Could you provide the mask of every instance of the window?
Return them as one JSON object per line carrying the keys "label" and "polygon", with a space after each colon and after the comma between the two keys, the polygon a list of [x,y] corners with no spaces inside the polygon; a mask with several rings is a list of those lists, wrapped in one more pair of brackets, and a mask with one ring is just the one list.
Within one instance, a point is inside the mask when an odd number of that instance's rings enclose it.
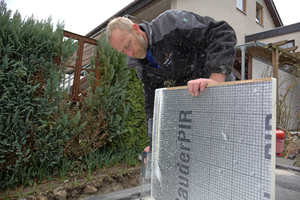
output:
{"label": "window", "polygon": [[246,0],[236,0],[236,7],[240,10],[244,12],[246,12]]}
{"label": "window", "polygon": [[256,22],[261,23],[259,24],[263,24],[263,8],[260,4],[256,2]]}

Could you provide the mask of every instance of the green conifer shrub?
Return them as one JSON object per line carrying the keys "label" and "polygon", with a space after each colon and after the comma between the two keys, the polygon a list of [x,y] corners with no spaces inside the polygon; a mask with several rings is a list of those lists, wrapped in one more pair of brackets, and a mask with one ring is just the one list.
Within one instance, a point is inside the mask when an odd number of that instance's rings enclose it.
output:
{"label": "green conifer shrub", "polygon": [[[65,143],[77,132],[83,127],[78,125],[81,113],[77,113],[75,117],[71,118],[68,114],[62,113],[59,106],[63,99],[63,92],[60,85],[65,67],[62,63],[66,63],[69,57],[75,52],[78,47],[71,39],[63,40],[63,24],[57,24],[56,30],[54,30],[50,19],[37,21],[32,16],[22,21],[21,16],[17,11],[11,18],[11,11],[6,9],[6,5],[3,0],[0,3],[0,112],[0,188],[11,187],[23,179],[20,177],[27,177],[29,171],[30,165],[33,161],[53,167],[59,163],[61,159]],[[54,63],[55,56],[61,58],[62,64],[58,65]]]}
{"label": "green conifer shrub", "polygon": [[[119,53],[111,47],[103,35],[99,38],[97,47],[94,53],[94,57],[91,61],[92,66],[95,66],[98,52],[98,61],[100,65],[99,70],[101,77],[99,81],[96,80],[93,73],[88,74],[88,79],[91,86],[97,81],[97,86],[93,94],[93,88],[89,88],[89,94],[81,104],[73,110],[80,110],[82,114],[81,123],[86,123],[85,128],[72,139],[67,148],[66,152],[77,156],[82,156],[100,148],[99,152],[104,151],[108,151],[118,153],[123,152],[123,153],[135,151],[136,155],[141,152],[144,147],[148,145],[148,139],[146,135],[146,130],[144,110],[144,104],[142,83],[138,78],[135,69],[126,69],[127,56]],[[129,154],[134,156],[134,153]]]}
{"label": "green conifer shrub", "polygon": [[130,108],[126,122],[127,132],[119,140],[121,144],[125,145],[125,147],[134,147],[139,154],[145,147],[149,145],[149,140],[147,136],[146,129],[147,129],[145,121],[144,105],[143,88],[142,82],[140,80],[137,75],[136,69],[132,68],[130,71],[130,76],[129,83],[127,89],[127,102],[130,106]]}
{"label": "green conifer shrub", "polygon": [[93,94],[92,88],[90,88],[89,94],[89,98],[85,98],[85,106],[89,109],[91,113],[99,113],[100,110],[103,113],[101,117],[108,124],[103,131],[103,133],[107,133],[105,137],[102,140],[102,145],[107,144],[107,142],[112,142],[114,138],[127,132],[126,126],[126,122],[128,114],[130,107],[126,101],[127,95],[127,90],[128,84],[130,77],[130,72],[126,68],[126,56],[118,52],[112,48],[105,38],[106,37],[101,36],[98,41],[97,47],[95,51],[95,55],[92,61],[94,67],[97,57],[98,52],[98,61],[100,65],[99,69],[98,69],[101,76],[99,82],[90,76],[89,81],[92,86],[94,81],[97,81],[97,86]]}
{"label": "green conifer shrub", "polygon": [[[135,69],[127,69],[127,56],[119,53],[111,47],[103,34],[98,41],[97,51],[99,52],[98,62],[100,63],[100,68],[101,78],[95,92],[95,99],[98,99],[99,104],[104,112],[109,115],[105,118],[108,120],[108,130],[110,134],[109,141],[103,148],[111,150],[117,149],[120,152],[126,153],[131,152],[133,148],[138,155],[148,143],[148,138],[146,134],[146,130],[144,108],[143,88],[141,82],[138,77]],[[103,98],[98,98],[100,93]],[[95,55],[93,63],[95,63],[96,56]]]}

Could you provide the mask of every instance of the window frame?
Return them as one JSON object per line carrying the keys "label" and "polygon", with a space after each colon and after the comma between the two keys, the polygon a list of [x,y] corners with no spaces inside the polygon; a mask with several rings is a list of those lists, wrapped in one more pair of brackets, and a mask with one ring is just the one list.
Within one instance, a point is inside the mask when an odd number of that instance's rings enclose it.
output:
{"label": "window frame", "polygon": [[255,18],[257,19],[255,19],[257,23],[261,24],[262,26],[263,24],[263,7],[260,3],[256,2],[256,13]]}
{"label": "window frame", "polygon": [[[246,13],[246,0],[236,0],[236,8],[241,11],[245,13]],[[237,4],[241,2],[243,4],[241,5],[242,7],[237,6],[240,4]]]}

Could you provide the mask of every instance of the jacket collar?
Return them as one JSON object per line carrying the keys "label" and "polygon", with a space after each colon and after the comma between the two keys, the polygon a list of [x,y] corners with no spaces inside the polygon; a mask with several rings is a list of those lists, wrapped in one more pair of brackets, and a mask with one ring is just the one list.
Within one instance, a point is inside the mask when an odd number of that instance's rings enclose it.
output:
{"label": "jacket collar", "polygon": [[152,45],[152,30],[149,23],[145,22],[140,24],[139,25],[140,29],[143,31],[145,31],[147,37],[148,43],[147,51],[148,50],[149,50]]}

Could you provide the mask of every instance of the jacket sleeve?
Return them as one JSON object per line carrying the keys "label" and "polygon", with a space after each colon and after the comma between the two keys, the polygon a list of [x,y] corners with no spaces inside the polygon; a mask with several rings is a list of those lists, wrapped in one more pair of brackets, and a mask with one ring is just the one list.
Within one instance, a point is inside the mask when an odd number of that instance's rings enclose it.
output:
{"label": "jacket sleeve", "polygon": [[227,75],[231,73],[235,58],[235,51],[234,47],[237,42],[235,31],[233,29],[227,22],[223,21],[218,22],[209,17],[203,17],[193,13],[177,10],[169,10],[157,18],[156,25],[157,23],[162,35],[170,35],[174,38],[173,43],[180,41],[180,45],[184,46],[188,49],[193,48],[198,54],[196,59],[201,59],[201,62],[205,62],[203,70],[203,74],[208,76],[213,73],[219,73]]}
{"label": "jacket sleeve", "polygon": [[217,22],[210,18],[206,18],[207,24],[204,30],[204,40],[209,42],[205,43],[206,51],[206,60],[205,65],[203,70],[204,74],[208,74],[208,78],[212,73],[219,73],[223,74],[228,75],[232,72],[232,68],[235,60],[235,55],[236,55],[234,47],[237,43],[235,31],[229,25],[229,24],[224,21]]}

